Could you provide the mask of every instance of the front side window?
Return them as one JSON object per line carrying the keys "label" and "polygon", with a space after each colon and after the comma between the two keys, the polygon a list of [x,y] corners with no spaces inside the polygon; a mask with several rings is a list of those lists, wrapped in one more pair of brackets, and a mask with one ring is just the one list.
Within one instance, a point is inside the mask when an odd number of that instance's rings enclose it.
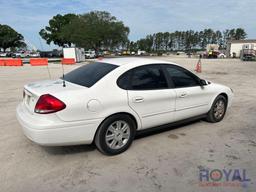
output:
{"label": "front side window", "polygon": [[87,87],[91,87],[92,86],[98,81],[106,75],[113,70],[119,66],[111,64],[97,62],[96,63],[88,64],[78,68],[66,74],[64,78],[65,78],[66,81],[83,86]]}
{"label": "front side window", "polygon": [[177,88],[188,87],[199,86],[199,83],[195,76],[190,72],[185,69],[181,68],[182,67],[170,66],[166,66],[166,70],[168,75],[169,75],[173,82],[175,87]]}
{"label": "front side window", "polygon": [[144,66],[133,69],[131,73],[131,77],[130,88],[133,90],[146,90],[163,89],[168,88],[168,84],[166,80],[165,76],[161,68],[161,66],[149,65],[145,66]]}

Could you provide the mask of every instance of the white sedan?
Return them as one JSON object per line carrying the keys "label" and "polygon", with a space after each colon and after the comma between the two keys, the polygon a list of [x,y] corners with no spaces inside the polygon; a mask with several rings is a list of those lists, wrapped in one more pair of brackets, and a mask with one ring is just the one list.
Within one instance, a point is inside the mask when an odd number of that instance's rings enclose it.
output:
{"label": "white sedan", "polygon": [[179,65],[165,61],[139,58],[120,58],[116,59],[106,59],[82,66],[65,75],[63,79],[42,81],[28,84],[24,86],[24,101],[17,106],[17,117],[23,128],[24,134],[30,139],[38,144],[52,146],[82,144],[89,144],[94,142],[99,150],[104,153],[110,155],[118,154],[126,150],[131,145],[137,130],[141,130],[168,124],[192,118],[204,118],[208,121],[213,123],[221,121],[224,117],[227,108],[231,105],[233,94],[232,89],[223,85],[217,84],[201,79],[194,74]]}

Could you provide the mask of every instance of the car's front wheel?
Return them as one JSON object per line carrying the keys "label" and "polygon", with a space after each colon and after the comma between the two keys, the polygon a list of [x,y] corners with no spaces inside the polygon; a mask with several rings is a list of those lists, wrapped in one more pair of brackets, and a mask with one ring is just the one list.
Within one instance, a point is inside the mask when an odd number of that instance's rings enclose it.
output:
{"label": "car's front wheel", "polygon": [[224,95],[219,95],[214,101],[210,110],[207,115],[206,121],[214,123],[219,122],[224,118],[226,111],[227,105],[227,101],[226,97],[222,96]]}
{"label": "car's front wheel", "polygon": [[109,155],[115,155],[123,152],[128,149],[132,142],[134,138],[136,130],[136,125],[133,119],[128,115],[119,114],[110,117],[105,120],[100,126],[96,134],[95,139],[95,143],[98,149],[103,153]]}

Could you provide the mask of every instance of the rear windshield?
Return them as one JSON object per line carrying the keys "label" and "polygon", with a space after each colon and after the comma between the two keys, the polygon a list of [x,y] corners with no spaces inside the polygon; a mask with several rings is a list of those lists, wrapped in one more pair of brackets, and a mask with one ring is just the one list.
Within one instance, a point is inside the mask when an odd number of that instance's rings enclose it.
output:
{"label": "rear windshield", "polygon": [[111,64],[96,62],[96,63],[88,64],[78,68],[66,74],[65,75],[65,80],[72,83],[87,87],[89,87],[93,86],[93,85],[107,74],[119,66]]}

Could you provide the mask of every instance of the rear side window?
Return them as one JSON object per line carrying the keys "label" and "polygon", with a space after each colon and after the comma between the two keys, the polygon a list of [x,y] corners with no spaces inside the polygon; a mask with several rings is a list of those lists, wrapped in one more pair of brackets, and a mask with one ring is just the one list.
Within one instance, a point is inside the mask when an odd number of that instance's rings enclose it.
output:
{"label": "rear side window", "polygon": [[129,71],[125,73],[120,76],[117,81],[117,85],[121,88],[127,90],[130,88],[130,77],[131,71]]}
{"label": "rear side window", "polygon": [[111,64],[96,62],[96,63],[88,64],[78,68],[70,72],[65,75],[65,80],[72,83],[87,87],[89,87],[93,86],[93,85],[107,74],[119,66]]}
{"label": "rear side window", "polygon": [[174,66],[168,66],[166,67],[167,73],[171,78],[176,88],[188,87],[199,86],[198,80],[196,78],[192,73],[182,68]]}
{"label": "rear side window", "polygon": [[144,66],[133,69],[131,73],[131,80],[130,85],[132,90],[146,90],[163,89],[168,88],[168,84],[166,80],[165,76],[162,70],[160,65],[156,66],[157,65],[146,65],[148,66]]}

